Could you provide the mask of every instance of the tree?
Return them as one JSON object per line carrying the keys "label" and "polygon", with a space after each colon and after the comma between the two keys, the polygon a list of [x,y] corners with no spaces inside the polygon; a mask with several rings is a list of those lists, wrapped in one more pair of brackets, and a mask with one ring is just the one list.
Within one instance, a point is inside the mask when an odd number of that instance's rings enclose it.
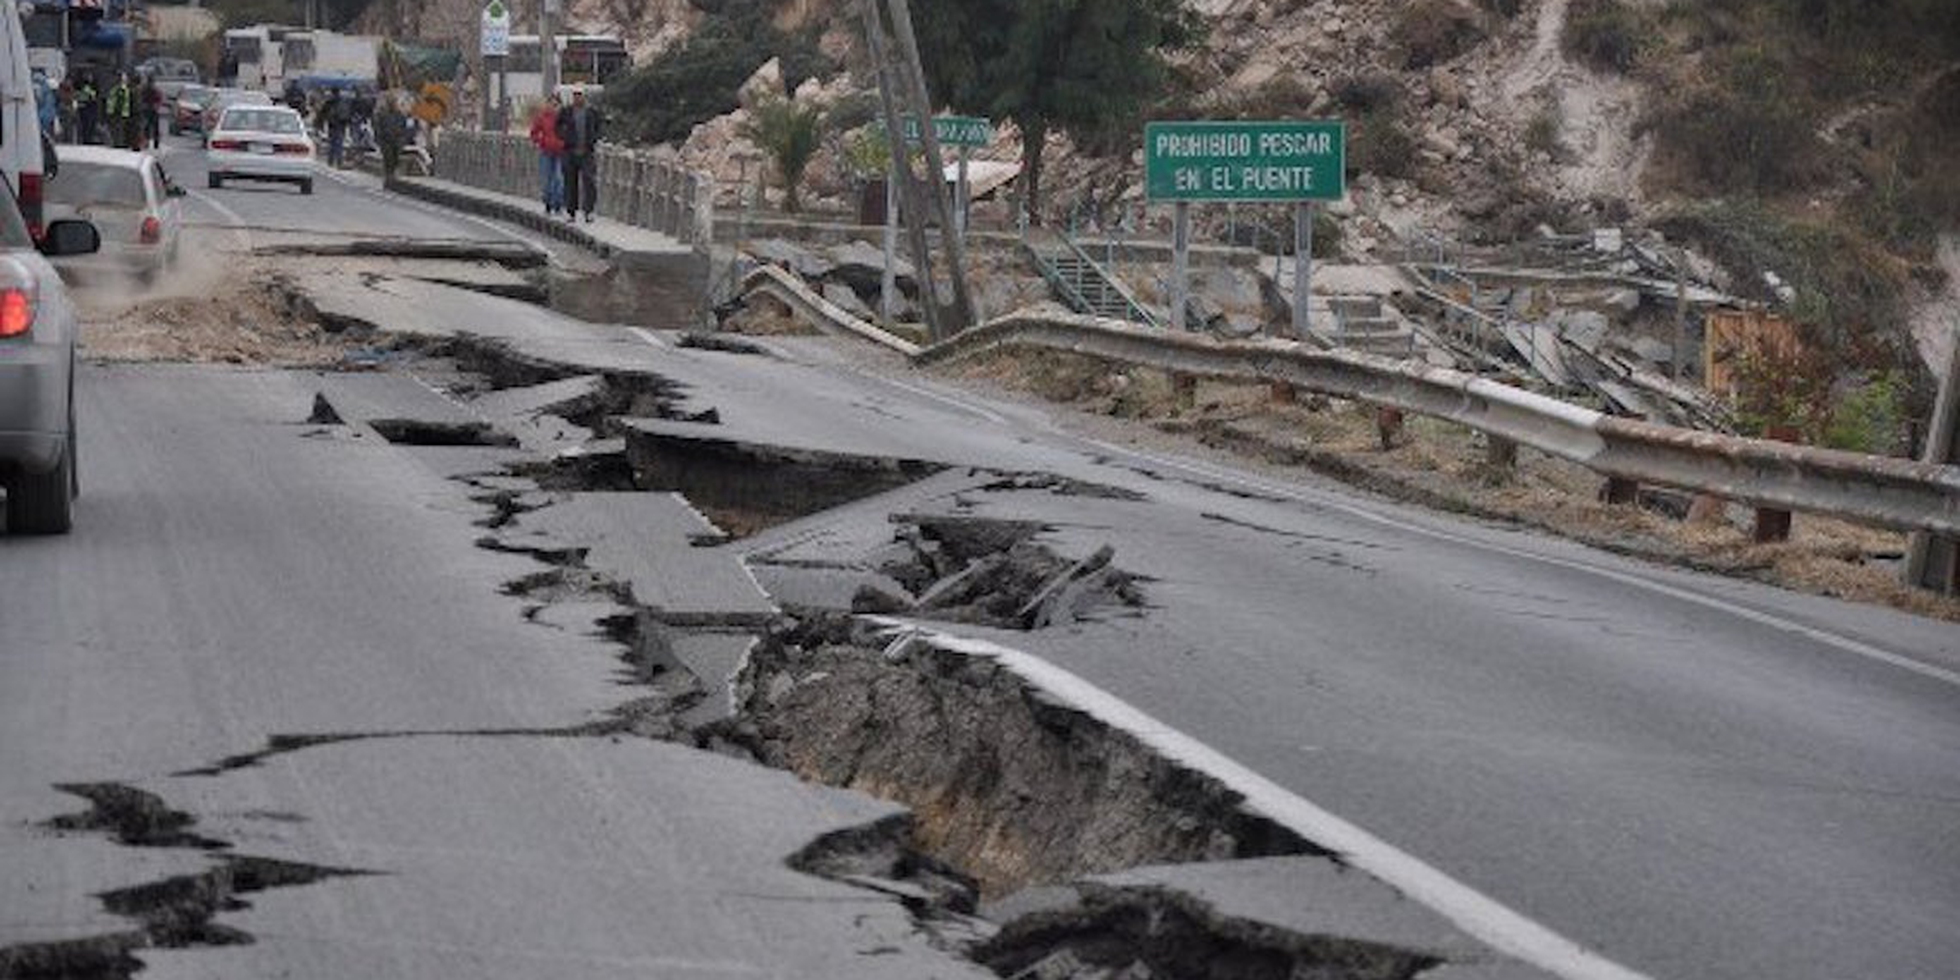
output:
{"label": "tree", "polygon": [[1013,121],[1024,139],[1022,176],[1032,221],[1037,221],[1043,147],[1050,132],[1058,129],[1080,140],[1094,140],[1138,123],[1169,77],[1165,54],[1196,44],[1203,36],[1203,22],[1185,0],[912,0],[924,67],[932,95],[957,111]]}
{"label": "tree", "polygon": [[784,209],[794,213],[800,209],[799,190],[804,173],[820,145],[824,127],[824,113],[822,107],[798,105],[793,99],[774,98],[764,101],[755,107],[753,118],[743,127],[743,134],[767,154],[775,165],[785,192]]}

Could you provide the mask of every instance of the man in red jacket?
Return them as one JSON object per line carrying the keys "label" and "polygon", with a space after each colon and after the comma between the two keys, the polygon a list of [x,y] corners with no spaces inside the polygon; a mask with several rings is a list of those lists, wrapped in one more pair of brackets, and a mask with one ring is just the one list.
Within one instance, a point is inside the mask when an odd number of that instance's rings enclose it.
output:
{"label": "man in red jacket", "polygon": [[547,98],[543,106],[533,119],[530,129],[530,139],[538,149],[541,193],[546,214],[552,216],[564,209],[564,168],[565,144],[558,132],[559,98],[554,94]]}

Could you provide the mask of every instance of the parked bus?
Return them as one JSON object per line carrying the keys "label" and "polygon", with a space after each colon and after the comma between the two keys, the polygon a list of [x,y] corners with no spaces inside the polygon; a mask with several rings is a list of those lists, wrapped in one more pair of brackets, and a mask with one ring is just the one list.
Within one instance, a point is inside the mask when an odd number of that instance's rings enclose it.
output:
{"label": "parked bus", "polygon": [[279,25],[256,25],[251,27],[229,29],[225,31],[221,70],[219,77],[220,84],[278,94],[281,90],[286,72],[284,62],[284,42],[290,34],[303,33],[303,29]]}

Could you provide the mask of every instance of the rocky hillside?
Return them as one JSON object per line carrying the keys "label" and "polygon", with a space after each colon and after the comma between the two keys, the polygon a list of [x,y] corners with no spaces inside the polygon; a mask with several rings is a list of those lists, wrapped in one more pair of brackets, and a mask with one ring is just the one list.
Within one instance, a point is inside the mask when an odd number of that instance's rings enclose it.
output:
{"label": "rocky hillside", "polygon": [[[1366,260],[1422,236],[1493,242],[1614,225],[1660,230],[1695,249],[1705,279],[1746,296],[1788,303],[1832,345],[1857,346],[1863,359],[1882,366],[1915,319],[1929,354],[1960,316],[1960,297],[1947,272],[1960,248],[1960,175],[1945,163],[1960,153],[1960,2],[1926,0],[1190,0],[1210,27],[1203,44],[1174,58],[1177,77],[1152,114],[1160,118],[1343,117],[1350,122],[1351,198],[1335,209],[1347,255]],[[865,120],[862,44],[845,0],[571,0],[572,25],[623,34],[640,59],[663,73],[620,112],[656,111],[685,159],[726,178],[758,173],[760,155],[742,135],[749,115],[731,96],[743,77],[748,100],[782,94],[837,107],[849,126]],[[1056,134],[1047,146],[1042,209],[1053,220],[1068,214],[1137,218],[1141,193],[1137,144],[1083,148]],[[842,210],[854,192],[849,135],[832,132],[805,180],[805,201]],[[772,66],[753,42],[764,27],[796,50]],[[990,155],[1009,163],[1021,155],[1011,126]],[[439,22],[450,5],[475,10],[466,0],[434,0],[420,17]],[[1222,235],[1224,218],[1212,213],[1208,233]],[[1241,211],[1239,229],[1262,216]]]}

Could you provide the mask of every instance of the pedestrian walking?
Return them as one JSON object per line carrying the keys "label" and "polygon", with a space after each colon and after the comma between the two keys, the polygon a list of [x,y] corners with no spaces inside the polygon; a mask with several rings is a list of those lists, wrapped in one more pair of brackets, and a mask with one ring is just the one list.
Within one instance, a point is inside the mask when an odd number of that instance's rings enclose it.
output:
{"label": "pedestrian walking", "polygon": [[565,194],[565,144],[558,132],[558,120],[561,110],[560,99],[554,94],[547,98],[533,120],[530,130],[530,139],[538,150],[541,194],[546,216],[552,216],[566,207]]}
{"label": "pedestrian walking", "polygon": [[139,97],[141,124],[140,147],[161,147],[161,121],[163,109],[163,98],[162,93],[155,83],[154,77],[145,78]]}
{"label": "pedestrian walking", "polygon": [[384,180],[392,180],[398,168],[401,154],[408,135],[407,119],[396,105],[393,95],[385,95],[376,111],[374,126],[382,161]]}
{"label": "pedestrian walking", "polygon": [[342,167],[347,136],[353,113],[352,103],[344,91],[335,89],[321,106],[320,120],[328,136],[328,165],[338,170]]}
{"label": "pedestrian walking", "polygon": [[56,90],[58,138],[63,142],[76,143],[76,87],[73,78],[64,78]]}
{"label": "pedestrian walking", "polygon": [[587,223],[593,222],[597,195],[596,152],[603,135],[603,116],[597,108],[588,104],[583,86],[573,89],[572,105],[559,112],[556,130],[565,147],[565,199],[568,220],[575,220],[577,212],[582,210]]}
{"label": "pedestrian walking", "polygon": [[32,74],[38,121],[43,134],[53,139],[58,116],[57,96],[45,72],[37,69]]}
{"label": "pedestrian walking", "polygon": [[109,138],[115,147],[126,149],[131,148],[135,135],[134,96],[127,74],[121,74],[103,99],[103,108],[105,124],[109,131]]}
{"label": "pedestrian walking", "polygon": [[83,75],[75,94],[77,121],[76,133],[73,142],[84,144],[94,144],[99,142],[99,121],[101,101],[91,75]]}

